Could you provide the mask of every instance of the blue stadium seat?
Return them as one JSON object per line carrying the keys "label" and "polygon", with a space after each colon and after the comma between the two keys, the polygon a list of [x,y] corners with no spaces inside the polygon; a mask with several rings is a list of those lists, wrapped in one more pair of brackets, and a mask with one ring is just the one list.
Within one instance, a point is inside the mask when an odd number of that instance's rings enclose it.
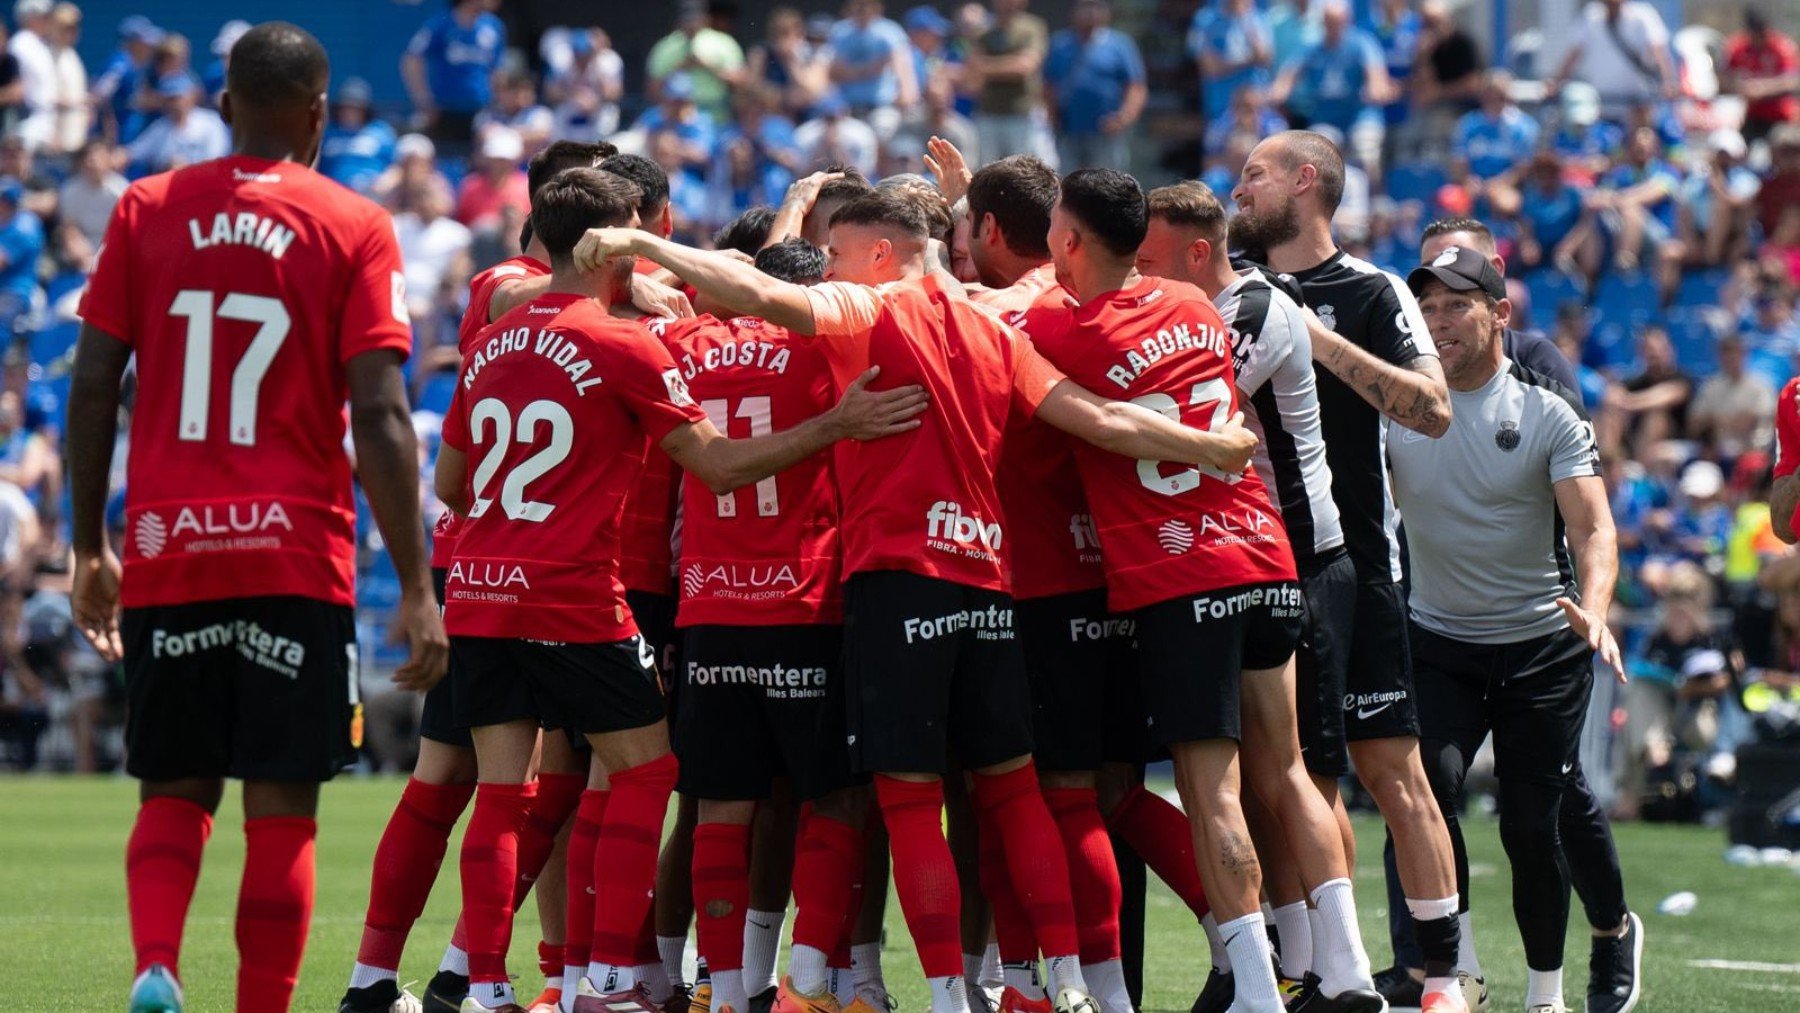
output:
{"label": "blue stadium seat", "polygon": [[1586,303],[1586,297],[1582,284],[1554,267],[1545,267],[1523,275],[1523,281],[1531,297],[1531,326],[1547,331],[1554,323],[1558,308],[1565,303]]}
{"label": "blue stadium seat", "polygon": [[1777,390],[1781,389],[1794,374],[1794,369],[1792,357],[1764,349],[1751,349],[1747,359],[1747,369],[1761,375]]}
{"label": "blue stadium seat", "polygon": [[1432,202],[1438,189],[1447,182],[1447,176],[1442,165],[1429,162],[1416,162],[1397,165],[1387,173],[1387,193],[1396,201],[1413,200],[1428,204]]}
{"label": "blue stadium seat", "polygon": [[1722,291],[1731,278],[1727,269],[1711,268],[1684,274],[1677,288],[1676,305],[1684,307],[1715,307],[1719,305]]}
{"label": "blue stadium seat", "polygon": [[25,396],[26,403],[47,414],[58,429],[66,432],[66,409],[70,387],[70,377],[66,372],[58,376],[28,381]]}
{"label": "blue stadium seat", "polygon": [[30,362],[40,366],[47,366],[63,358],[74,348],[79,330],[80,323],[77,319],[50,323],[31,334],[28,341]]}
{"label": "blue stadium seat", "polygon": [[457,375],[455,371],[445,370],[436,373],[426,379],[420,390],[415,409],[434,412],[441,415],[448,411],[456,385]]}
{"label": "blue stadium seat", "polygon": [[1617,376],[1622,376],[1630,372],[1632,365],[1636,360],[1635,329],[1622,321],[1604,321],[1595,323],[1583,352],[1583,363],[1591,368]]}
{"label": "blue stadium seat", "polygon": [[1717,369],[1716,351],[1719,333],[1703,310],[1678,307],[1668,314],[1665,323],[1680,366],[1691,373],[1709,375]]}
{"label": "blue stadium seat", "polygon": [[75,271],[65,271],[57,275],[45,284],[46,304],[52,306],[59,300],[86,283],[86,275]]}
{"label": "blue stadium seat", "polygon": [[1659,291],[1653,279],[1640,271],[1629,274],[1607,274],[1600,279],[1592,302],[1596,323],[1613,322],[1624,324],[1633,332],[1656,315],[1660,300]]}

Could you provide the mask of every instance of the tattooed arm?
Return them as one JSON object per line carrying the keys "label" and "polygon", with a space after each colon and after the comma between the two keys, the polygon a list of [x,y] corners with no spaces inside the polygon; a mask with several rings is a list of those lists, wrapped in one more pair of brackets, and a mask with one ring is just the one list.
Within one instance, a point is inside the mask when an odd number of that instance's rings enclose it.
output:
{"label": "tattooed arm", "polygon": [[1314,360],[1355,391],[1373,407],[1402,426],[1436,439],[1448,431],[1452,414],[1447,387],[1439,359],[1434,355],[1420,355],[1401,365],[1386,361],[1328,329],[1310,309],[1305,309]]}

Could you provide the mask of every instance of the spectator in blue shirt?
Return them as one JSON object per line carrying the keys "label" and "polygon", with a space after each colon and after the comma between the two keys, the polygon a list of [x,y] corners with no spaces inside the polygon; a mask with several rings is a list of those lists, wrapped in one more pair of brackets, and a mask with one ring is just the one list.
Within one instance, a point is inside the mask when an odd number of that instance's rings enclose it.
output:
{"label": "spectator in blue shirt", "polygon": [[14,335],[26,324],[37,286],[37,263],[45,242],[43,226],[37,216],[23,209],[24,187],[16,178],[0,176],[0,334]]}
{"label": "spectator in blue shirt", "polygon": [[1259,140],[1288,129],[1287,123],[1270,103],[1266,90],[1250,87],[1237,89],[1228,108],[1222,115],[1209,118],[1203,140],[1203,149],[1208,158],[1221,155],[1232,138],[1239,134],[1247,134]]}
{"label": "spectator in blue shirt", "polygon": [[1578,180],[1590,184],[1610,166],[1613,155],[1624,145],[1624,130],[1617,124],[1600,119],[1600,102],[1598,92],[1590,85],[1583,82],[1570,82],[1564,86],[1560,98],[1560,114],[1558,126],[1549,143],[1551,148],[1570,163],[1568,167]]}
{"label": "spectator in blue shirt", "polygon": [[1130,164],[1129,131],[1141,115],[1147,96],[1146,74],[1138,48],[1129,37],[1109,27],[1110,7],[1104,0],[1077,0],[1071,16],[1072,27],[1055,33],[1050,40],[1044,65],[1044,80],[1056,128],[1059,158],[1064,172],[1083,167],[1125,167]]}
{"label": "spectator in blue shirt", "polygon": [[1321,36],[1320,6],[1310,0],[1280,0],[1268,6],[1267,20],[1271,36],[1273,67],[1277,73],[1305,50],[1316,44]]}
{"label": "spectator in blue shirt", "polygon": [[865,116],[874,110],[896,107],[904,109],[916,104],[918,93],[911,43],[901,26],[883,15],[882,0],[851,0],[844,19],[834,26],[829,37],[831,56],[830,79],[854,115]]}
{"label": "spectator in blue shirt", "polygon": [[386,123],[371,116],[372,92],[367,82],[359,78],[349,78],[340,86],[331,110],[331,119],[323,135],[318,166],[322,173],[355,191],[367,194],[381,175],[393,162],[396,139],[395,131]]}
{"label": "spectator in blue shirt", "polygon": [[676,73],[665,79],[661,92],[661,101],[643,112],[632,128],[647,135],[660,131],[670,131],[678,140],[682,165],[702,174],[713,158],[717,128],[710,115],[699,109],[694,100],[694,86],[691,78],[686,73]]}
{"label": "spectator in blue shirt", "polygon": [[1289,119],[1297,126],[1329,125],[1342,132],[1368,164],[1371,145],[1378,156],[1384,124],[1379,107],[1393,96],[1383,56],[1374,38],[1350,25],[1348,5],[1342,0],[1328,0],[1322,12],[1323,35],[1317,44],[1303,49],[1299,56],[1282,69],[1272,92],[1277,103],[1286,107]]}
{"label": "spectator in blue shirt", "polygon": [[229,152],[230,138],[228,129],[217,112],[200,105],[201,91],[199,83],[190,76],[183,75],[165,80],[158,85],[158,94],[162,103],[162,113],[127,148],[128,162],[138,174],[161,172],[225,156]]}
{"label": "spectator in blue shirt", "polygon": [[1517,249],[1518,260],[1522,268],[1529,270],[1559,260],[1567,261],[1573,252],[1561,249],[1580,221],[1583,213],[1582,192],[1563,179],[1563,162],[1555,152],[1546,150],[1537,153],[1528,164],[1517,198],[1517,215],[1520,232]]}
{"label": "spectator in blue shirt", "polygon": [[945,78],[953,84],[961,78],[962,56],[949,46],[948,41],[953,32],[953,24],[933,7],[923,4],[909,9],[902,20],[911,44],[915,81],[922,97],[928,82],[936,78]]}
{"label": "spectator in blue shirt", "polygon": [[507,39],[505,26],[493,12],[499,0],[454,0],[452,8],[429,19],[411,39],[401,60],[401,73],[419,119],[437,141],[466,148],[472,138],[474,116],[492,101],[491,76],[499,64]]}
{"label": "spectator in blue shirt", "polygon": [[1418,58],[1425,29],[1424,19],[1408,0],[1377,0],[1360,20],[1362,28],[1373,37],[1381,48],[1389,77],[1395,88],[1395,99],[1385,106],[1385,118],[1388,126],[1396,126],[1407,119],[1408,103],[1401,97]]}
{"label": "spectator in blue shirt", "polygon": [[1480,108],[1464,115],[1458,123],[1454,135],[1452,152],[1466,163],[1469,173],[1481,180],[1489,180],[1506,175],[1519,166],[1536,148],[1540,131],[1538,122],[1512,102],[1509,92],[1513,76],[1504,70],[1495,69],[1488,72],[1480,94]]}
{"label": "spectator in blue shirt", "polygon": [[202,73],[201,83],[208,102],[215,103],[224,89],[231,47],[252,27],[249,22],[239,19],[231,19],[221,26],[210,45],[210,50],[214,58]]}
{"label": "spectator in blue shirt", "polygon": [[119,45],[93,83],[91,90],[99,115],[102,134],[122,144],[134,139],[142,124],[141,118],[135,115],[133,101],[149,70],[154,47],[163,39],[164,32],[143,15],[133,15],[122,19],[118,27]]}
{"label": "spectator in blue shirt", "polygon": [[1225,115],[1235,95],[1243,88],[1265,88],[1269,84],[1273,57],[1273,46],[1267,20],[1251,0],[1214,0],[1196,11],[1188,35],[1188,53],[1197,62],[1200,73],[1204,116],[1209,123]]}

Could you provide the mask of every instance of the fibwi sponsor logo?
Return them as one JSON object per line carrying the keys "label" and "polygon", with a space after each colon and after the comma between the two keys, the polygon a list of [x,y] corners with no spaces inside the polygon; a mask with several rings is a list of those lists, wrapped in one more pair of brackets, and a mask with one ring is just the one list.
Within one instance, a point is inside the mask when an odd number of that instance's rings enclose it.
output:
{"label": "fibwi sponsor logo", "polygon": [[1079,552],[1100,550],[1101,546],[1091,514],[1073,514],[1070,519],[1069,530],[1073,538],[1074,548]]}
{"label": "fibwi sponsor logo", "polygon": [[933,640],[966,630],[973,630],[978,640],[1014,640],[1013,611],[1010,607],[990,606],[986,609],[965,610],[929,618],[907,618],[903,624],[906,642],[911,643]]}
{"label": "fibwi sponsor logo", "polygon": [[1003,536],[1001,525],[997,522],[989,523],[978,516],[966,513],[961,505],[952,501],[935,501],[927,513],[927,525],[928,545],[947,551],[957,551],[986,558],[999,552]]}
{"label": "fibwi sponsor logo", "polygon": [[1160,545],[1169,555],[1180,555],[1191,549],[1194,543],[1194,531],[1190,525],[1178,519],[1172,519],[1159,526],[1157,536]]}
{"label": "fibwi sponsor logo", "polygon": [[685,568],[682,575],[683,598],[710,597],[749,601],[779,598],[797,589],[800,584],[792,564],[744,564],[734,563],[706,564],[694,563]]}
{"label": "fibwi sponsor logo", "polygon": [[245,502],[182,507],[175,514],[171,525],[159,511],[141,511],[132,527],[133,543],[143,558],[155,558],[167,550],[173,541],[184,552],[236,551],[279,548],[283,543],[281,532],[291,533],[296,529],[281,501]]}
{"label": "fibwi sponsor logo", "polygon": [[157,659],[185,657],[229,647],[249,661],[292,679],[296,678],[305,661],[305,646],[298,641],[269,631],[254,621],[237,620],[229,622],[216,623],[185,631],[170,631],[158,628],[152,631],[152,657]]}
{"label": "fibwi sponsor logo", "polygon": [[1277,618],[1293,618],[1303,614],[1304,601],[1301,589],[1297,585],[1285,584],[1275,586],[1254,588],[1223,596],[1198,596],[1193,599],[1193,616],[1196,623],[1222,619],[1245,612],[1253,608],[1267,608],[1271,616]]}
{"label": "fibwi sponsor logo", "polygon": [[785,665],[779,662],[766,666],[744,665],[704,665],[688,662],[686,682],[692,686],[749,686],[763,689],[767,697],[775,699],[798,699],[819,698],[825,695],[829,674],[826,667]]}
{"label": "fibwi sponsor logo", "polygon": [[1404,690],[1396,690],[1362,694],[1349,693],[1344,697],[1343,709],[1346,714],[1354,711],[1358,720],[1367,720],[1384,711],[1396,704],[1407,699],[1408,693]]}

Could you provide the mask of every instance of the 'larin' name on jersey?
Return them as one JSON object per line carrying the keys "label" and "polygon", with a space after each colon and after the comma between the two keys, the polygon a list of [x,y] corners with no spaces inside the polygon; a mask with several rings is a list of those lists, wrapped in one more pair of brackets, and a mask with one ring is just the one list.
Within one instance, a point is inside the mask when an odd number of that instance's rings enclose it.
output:
{"label": "'larin' name on jersey", "polygon": [[203,233],[201,219],[189,219],[189,234],[196,251],[218,245],[238,245],[254,247],[280,260],[296,237],[296,232],[270,219],[247,211],[233,215],[221,212],[214,215],[210,228]]}

